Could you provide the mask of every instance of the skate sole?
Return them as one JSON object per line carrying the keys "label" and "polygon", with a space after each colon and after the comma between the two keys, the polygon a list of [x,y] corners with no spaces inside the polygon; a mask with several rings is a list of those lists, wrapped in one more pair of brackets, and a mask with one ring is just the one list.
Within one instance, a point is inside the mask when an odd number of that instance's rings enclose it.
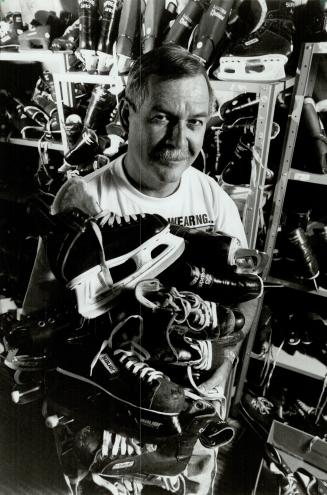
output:
{"label": "skate sole", "polygon": [[214,74],[219,80],[235,80],[258,81],[276,81],[285,79],[285,72],[284,67],[288,60],[287,56],[280,54],[267,54],[267,55],[244,57],[231,56],[221,57],[220,60],[220,66]]}

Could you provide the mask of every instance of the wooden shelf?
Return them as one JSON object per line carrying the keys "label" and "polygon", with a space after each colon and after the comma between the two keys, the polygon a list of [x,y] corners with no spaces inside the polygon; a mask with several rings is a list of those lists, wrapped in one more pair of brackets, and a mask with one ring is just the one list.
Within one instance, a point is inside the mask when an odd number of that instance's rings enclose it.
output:
{"label": "wooden shelf", "polygon": [[0,138],[0,143],[12,144],[16,145],[32,147],[36,147],[41,146],[42,149],[46,148],[53,150],[63,151],[63,145],[62,143],[47,141],[42,141],[40,145],[38,140],[29,139],[15,138]]}
{"label": "wooden shelf", "polygon": [[[303,374],[310,377],[318,379],[324,379],[327,373],[327,367],[321,362],[317,359],[308,355],[300,353],[300,352],[296,350],[294,355],[289,354],[283,350],[280,350],[277,357],[276,365],[288,370]],[[272,357],[273,361],[276,357],[278,350],[277,346],[272,346],[271,351]],[[264,358],[258,356],[251,352],[251,358],[259,360],[263,360]]]}
{"label": "wooden shelf", "polygon": [[323,174],[317,174],[305,171],[299,170],[295,168],[291,168],[289,172],[289,180],[318,184],[323,185],[327,185],[327,175]]}

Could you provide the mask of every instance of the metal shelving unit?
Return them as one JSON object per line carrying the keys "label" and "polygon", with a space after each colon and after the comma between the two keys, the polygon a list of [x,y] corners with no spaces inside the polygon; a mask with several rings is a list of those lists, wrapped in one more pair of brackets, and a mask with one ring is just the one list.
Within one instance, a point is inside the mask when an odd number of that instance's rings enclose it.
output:
{"label": "metal shelving unit", "polygon": [[63,144],[59,142],[49,141],[40,141],[32,139],[14,138],[9,138],[11,137],[7,138],[0,138],[0,143],[12,144],[20,146],[37,147],[35,148],[39,147],[42,149],[47,149],[52,150],[63,151]]}
{"label": "metal shelving unit", "polygon": [[[296,74],[288,122],[281,156],[280,165],[272,202],[273,206],[268,225],[264,250],[269,256],[269,261],[263,272],[264,280],[281,283],[286,287],[326,297],[327,291],[321,288],[317,291],[313,288],[309,288],[293,281],[287,281],[274,277],[270,277],[269,274],[284,202],[288,180],[293,180],[318,184],[327,184],[327,177],[291,169],[293,155],[304,99],[312,94],[317,73],[318,63],[318,55],[327,54],[327,43],[303,43]],[[251,357],[251,353],[255,338],[263,302],[263,297],[259,301],[259,307],[246,344],[241,372],[235,393],[233,406],[236,413],[241,398]],[[292,356],[288,355],[284,363],[292,363]],[[317,374],[315,378],[323,378],[324,375]],[[283,360],[276,364],[283,367]],[[296,371],[300,372],[301,368],[297,366]]]}

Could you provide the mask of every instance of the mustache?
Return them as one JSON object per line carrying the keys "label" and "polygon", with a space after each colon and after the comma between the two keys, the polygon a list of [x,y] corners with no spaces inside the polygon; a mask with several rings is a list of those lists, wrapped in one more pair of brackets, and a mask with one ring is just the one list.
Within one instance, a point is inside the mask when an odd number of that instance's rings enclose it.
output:
{"label": "mustache", "polygon": [[191,158],[191,154],[187,148],[187,150],[183,150],[172,148],[163,147],[161,148],[155,149],[151,154],[151,158],[156,160],[163,161],[183,161]]}

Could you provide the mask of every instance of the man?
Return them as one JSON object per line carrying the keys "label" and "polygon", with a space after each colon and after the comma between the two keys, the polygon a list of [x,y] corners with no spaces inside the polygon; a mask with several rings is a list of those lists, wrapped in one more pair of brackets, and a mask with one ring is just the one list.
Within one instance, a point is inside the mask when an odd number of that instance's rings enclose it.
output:
{"label": "man", "polygon": [[[219,187],[215,180],[192,167],[202,147],[206,126],[213,103],[212,89],[205,70],[198,60],[183,49],[173,46],[163,46],[142,56],[133,66],[130,72],[126,89],[126,96],[121,106],[121,120],[128,133],[128,152],[108,165],[84,178],[87,185],[87,193],[94,199],[99,211],[107,209],[119,216],[141,213],[158,213],[170,221],[210,231],[221,231],[238,238],[245,247],[246,241],[244,230],[236,206],[229,196]],[[41,244],[37,257],[24,303],[24,311],[29,312],[49,305],[54,300],[58,306],[58,284],[49,270],[42,245]],[[187,495],[212,493],[215,473],[216,451],[196,445],[193,456],[185,473]],[[218,386],[225,386],[242,343],[226,349],[224,362],[201,387],[204,393]],[[239,304],[245,318],[244,333],[249,330],[255,313],[256,301]]]}

